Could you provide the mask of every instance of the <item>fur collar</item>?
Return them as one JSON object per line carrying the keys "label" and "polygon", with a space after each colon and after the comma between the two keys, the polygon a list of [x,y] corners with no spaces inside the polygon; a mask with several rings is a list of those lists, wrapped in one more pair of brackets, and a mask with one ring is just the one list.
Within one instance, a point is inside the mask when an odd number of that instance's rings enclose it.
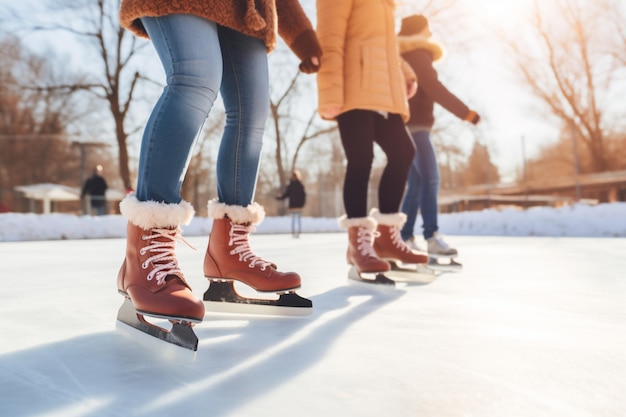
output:
{"label": "fur collar", "polygon": [[433,57],[433,62],[436,62],[440,60],[446,55],[442,45],[426,37],[418,35],[410,35],[408,36],[397,36],[400,53],[403,54],[418,49],[424,49],[430,52]]}

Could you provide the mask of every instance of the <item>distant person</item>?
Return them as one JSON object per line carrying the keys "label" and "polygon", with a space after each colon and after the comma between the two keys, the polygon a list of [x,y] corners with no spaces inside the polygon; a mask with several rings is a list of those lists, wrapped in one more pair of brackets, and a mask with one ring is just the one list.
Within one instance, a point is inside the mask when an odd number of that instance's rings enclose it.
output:
{"label": "distant person", "polygon": [[423,15],[412,15],[402,20],[401,29],[398,35],[398,41],[401,54],[415,72],[419,81],[419,88],[416,94],[409,100],[410,118],[406,124],[417,149],[407,180],[407,190],[401,207],[408,219],[401,230],[401,238],[414,249],[421,250],[415,242],[414,231],[417,214],[421,212],[423,223],[423,236],[427,243],[428,255],[453,257],[457,255],[457,250],[449,246],[438,233],[438,202],[437,198],[440,184],[440,176],[435,151],[429,135],[435,121],[434,112],[434,103],[438,103],[457,117],[476,125],[480,119],[479,115],[454,95],[439,81],[437,71],[433,68],[433,63],[440,60],[444,54],[443,46],[433,41],[428,21]]}
{"label": "distant person", "polygon": [[100,216],[106,214],[106,199],[105,195],[108,188],[107,182],[102,175],[103,169],[101,165],[98,165],[94,168],[92,176],[87,179],[84,184],[81,193],[81,200],[87,195],[89,195],[89,213],[92,214],[94,209],[99,217]]}
{"label": "distant person", "polygon": [[301,214],[306,202],[306,193],[305,188],[301,180],[301,174],[299,170],[293,169],[290,181],[283,194],[276,197],[279,200],[288,199],[289,212],[291,213],[291,224],[292,236],[298,239],[302,229],[301,222]]}

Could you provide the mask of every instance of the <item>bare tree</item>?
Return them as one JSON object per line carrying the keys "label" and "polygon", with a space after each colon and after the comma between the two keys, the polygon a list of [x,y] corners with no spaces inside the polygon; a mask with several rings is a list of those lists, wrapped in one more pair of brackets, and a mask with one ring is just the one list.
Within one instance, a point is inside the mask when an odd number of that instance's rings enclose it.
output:
{"label": "bare tree", "polygon": [[606,34],[602,25],[611,20],[613,15],[620,13],[617,2],[598,3],[575,0],[559,0],[549,4],[555,8],[549,11],[545,3],[535,5],[528,37],[518,36],[508,41],[515,65],[524,82],[539,101],[560,121],[565,129],[573,129],[591,157],[590,171],[599,172],[611,169],[614,165],[606,143],[606,137],[616,119],[610,119],[611,111],[624,114],[623,109],[615,109],[622,103],[612,103],[610,99],[612,89],[624,81],[604,47],[606,43]]}
{"label": "bare tree", "polygon": [[626,67],[626,28],[624,24],[624,15],[626,12],[626,6],[622,0],[599,0],[599,2],[605,9],[618,11],[615,13],[611,13],[607,16],[608,30],[614,34],[614,36],[610,38],[607,44],[609,50],[609,54],[613,56],[616,61],[622,68]]}
{"label": "bare tree", "polygon": [[489,151],[486,145],[482,144],[477,141],[474,146],[463,172],[464,186],[491,184],[495,184],[499,182],[499,173],[497,167],[492,163]]}
{"label": "bare tree", "polygon": [[46,88],[68,91],[66,92],[86,91],[107,103],[108,109],[112,118],[115,136],[119,151],[118,157],[120,174],[125,189],[133,189],[130,176],[127,140],[130,134],[127,126],[127,122],[139,81],[146,78],[132,64],[133,59],[147,43],[139,41],[135,36],[121,27],[118,21],[119,0],[87,0],[79,3],[69,0],[48,2],[48,9],[56,17],[55,21],[36,24],[32,29],[36,31],[62,31],[72,34],[78,39],[86,42],[87,48],[97,56],[97,61],[93,63],[96,69],[89,72],[82,83],[53,85]]}
{"label": "bare tree", "polygon": [[[307,98],[314,94],[311,85],[307,85],[302,79],[300,72],[296,72],[278,96],[270,100],[270,113],[272,128],[276,146],[274,155],[280,188],[284,187],[289,178],[289,172],[297,166],[297,160],[304,146],[312,140],[318,138],[324,138],[337,129],[336,125],[323,123],[317,114],[317,108],[313,102]],[[281,84],[275,83],[274,89],[280,88]]]}
{"label": "bare tree", "polygon": [[206,202],[216,196],[216,159],[214,156],[214,152],[219,145],[219,141],[222,135],[225,119],[222,113],[209,118],[199,137],[182,186],[181,194],[185,200],[191,202],[198,214],[206,214]]}
{"label": "bare tree", "polygon": [[69,185],[76,185],[78,166],[69,142],[66,127],[77,115],[77,106],[74,98],[55,90],[24,87],[32,84],[31,80],[42,80],[41,83],[72,82],[71,74],[67,74],[64,68],[25,49],[18,39],[9,37],[0,42],[0,49],[4,52],[0,57],[0,199],[17,209],[13,190],[15,186],[43,182],[54,182]]}

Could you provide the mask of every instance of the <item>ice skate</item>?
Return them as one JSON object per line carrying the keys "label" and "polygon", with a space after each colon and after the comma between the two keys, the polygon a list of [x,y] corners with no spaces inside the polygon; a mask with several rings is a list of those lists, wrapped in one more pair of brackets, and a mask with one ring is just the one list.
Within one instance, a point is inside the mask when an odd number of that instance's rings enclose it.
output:
{"label": "ice skate", "polygon": [[[178,204],[168,204],[151,201],[141,202],[133,195],[126,197],[120,204],[121,213],[128,219],[126,256],[118,275],[117,282],[118,292],[126,298],[118,312],[117,321],[161,340],[193,351],[197,351],[198,339],[192,329],[193,324],[201,322],[204,316],[204,306],[201,300],[194,296],[178,265],[175,253],[176,242],[182,239],[179,224],[188,224],[194,213],[192,206],[184,201]],[[171,323],[170,329],[148,321],[145,317],[149,317]]]}
{"label": "ice skate", "polygon": [[429,267],[437,271],[448,272],[459,272],[462,268],[462,264],[456,261],[456,257],[458,256],[458,252],[456,249],[452,248],[446,243],[438,232],[435,232],[431,238],[427,239],[428,251],[430,258],[429,263]]}
{"label": "ice skate", "polygon": [[392,279],[418,283],[431,283],[436,277],[435,271],[428,267],[428,263],[429,259],[428,254],[411,249],[402,239],[400,233],[402,226],[406,220],[406,215],[400,212],[396,213],[384,214],[380,213],[377,209],[373,209],[370,214],[377,222],[377,235],[373,246],[378,256],[388,262],[391,268],[388,275]]}
{"label": "ice skate", "polygon": [[[208,203],[208,215],[213,218],[213,224],[204,261],[204,276],[211,281],[203,297],[207,310],[218,312],[296,316],[306,315],[312,313],[312,301],[297,295],[294,291],[301,286],[300,276],[294,272],[279,272],[276,265],[263,259],[252,252],[249,241],[249,234],[255,230],[254,226],[262,221],[265,213],[261,205],[254,203],[246,207],[224,204],[213,200]],[[259,293],[277,294],[272,298],[247,297],[235,287],[239,283]]]}
{"label": "ice skate", "polygon": [[344,215],[339,220],[339,226],[348,230],[349,243],[346,255],[347,262],[351,267],[348,273],[348,277],[351,282],[365,284],[369,286],[374,285],[390,288],[395,288],[395,282],[384,275],[391,269],[389,263],[379,258],[374,250],[373,245],[376,233],[376,222],[372,217],[354,218],[348,218]]}

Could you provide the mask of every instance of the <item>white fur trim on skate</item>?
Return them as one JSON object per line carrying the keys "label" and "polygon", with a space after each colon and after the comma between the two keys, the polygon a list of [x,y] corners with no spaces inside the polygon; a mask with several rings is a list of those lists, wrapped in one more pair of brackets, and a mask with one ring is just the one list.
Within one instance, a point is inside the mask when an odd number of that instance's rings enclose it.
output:
{"label": "white fur trim on skate", "polygon": [[373,208],[370,212],[370,216],[376,220],[378,224],[388,226],[392,226],[401,227],[406,221],[406,214],[401,212],[385,214],[379,212],[379,209]]}
{"label": "white fur trim on skate", "polygon": [[133,224],[145,230],[149,230],[155,228],[165,228],[176,227],[180,225],[186,225],[190,223],[195,213],[193,206],[188,202],[183,200],[179,203],[170,204],[153,201],[139,201],[134,194],[130,194],[121,201],[119,206],[122,214]]}
{"label": "white fur trim on skate", "polygon": [[255,225],[261,223],[265,216],[264,207],[255,202],[245,207],[238,205],[226,205],[228,204],[218,202],[216,198],[208,202],[208,217],[216,219],[220,219],[226,216],[236,224],[251,224]]}
{"label": "white fur trim on skate", "polygon": [[376,229],[377,223],[375,219],[371,217],[348,218],[345,214],[338,219],[338,223],[341,228],[348,229],[352,227],[363,227],[369,230],[373,230]]}

